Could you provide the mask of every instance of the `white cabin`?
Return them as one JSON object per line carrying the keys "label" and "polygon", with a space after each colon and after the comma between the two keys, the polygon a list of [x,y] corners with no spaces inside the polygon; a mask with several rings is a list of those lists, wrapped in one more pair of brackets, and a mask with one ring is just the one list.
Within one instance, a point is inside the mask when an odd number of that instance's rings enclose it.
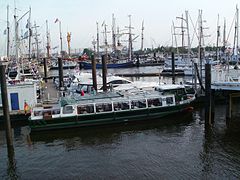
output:
{"label": "white cabin", "polygon": [[[8,96],[9,110],[11,111],[20,110],[24,110],[24,103],[26,102],[30,107],[34,107],[37,103],[37,97],[36,84],[34,83],[30,83],[24,84],[26,83],[19,83],[21,84],[9,85],[7,86]],[[1,91],[0,94],[0,107],[2,107],[2,100]]]}

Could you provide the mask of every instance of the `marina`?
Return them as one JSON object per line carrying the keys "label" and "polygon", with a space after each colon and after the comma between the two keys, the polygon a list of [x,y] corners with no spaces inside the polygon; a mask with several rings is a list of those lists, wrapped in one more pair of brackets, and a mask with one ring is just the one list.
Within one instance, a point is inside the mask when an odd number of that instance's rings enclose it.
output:
{"label": "marina", "polygon": [[[0,34],[0,122],[0,152],[2,152],[0,164],[0,179],[7,179],[205,179],[240,179],[240,148],[239,144],[240,130],[239,112],[240,86],[239,12],[238,5],[231,9],[232,16],[225,18],[218,14],[214,20],[214,25],[205,20],[206,17],[213,20],[205,10],[200,9],[195,12],[197,16],[191,11],[198,6],[187,4],[183,7],[183,3],[172,7],[171,11],[164,13],[158,9],[154,11],[157,6],[144,1],[130,8],[119,4],[103,6],[99,4],[96,6],[88,2],[74,4],[63,2],[56,4],[56,8],[49,8],[53,5],[46,6],[46,11],[38,17],[35,13],[39,12],[38,3],[31,0],[25,2],[34,5],[26,8],[24,2],[15,2],[0,2],[1,15],[0,29],[4,29],[3,35]],[[149,7],[157,14],[149,16],[150,11],[136,12],[141,7]],[[108,7],[112,9],[112,14],[104,10]],[[230,18],[233,18],[231,27],[228,27]],[[169,22],[160,23],[163,17]],[[124,13],[119,14],[117,7]],[[224,13],[229,11],[224,6]],[[75,9],[81,5],[82,10]],[[3,8],[6,15],[2,16]],[[104,11],[98,13],[99,8]],[[92,10],[86,13],[87,8]],[[170,15],[173,21],[169,21]]]}

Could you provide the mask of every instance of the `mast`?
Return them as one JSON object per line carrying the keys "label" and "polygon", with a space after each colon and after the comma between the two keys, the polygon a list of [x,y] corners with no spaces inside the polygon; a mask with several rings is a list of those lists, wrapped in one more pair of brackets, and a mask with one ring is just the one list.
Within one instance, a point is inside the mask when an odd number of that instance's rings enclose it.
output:
{"label": "mast", "polygon": [[10,44],[10,34],[9,19],[9,5],[7,5],[7,58],[8,62],[10,58],[9,56]]}
{"label": "mast", "polygon": [[70,58],[70,49],[71,51],[70,47],[71,35],[70,31],[69,33],[68,31],[67,35],[68,49],[68,54]]}
{"label": "mast", "polygon": [[225,52],[226,44],[226,20],[224,17],[224,23],[223,36],[223,46]]}
{"label": "mast", "polygon": [[237,5],[236,8],[236,28],[237,26],[236,35],[236,49],[237,63],[238,61],[238,57],[239,43],[239,10]]}
{"label": "mast", "polygon": [[172,20],[173,28],[173,35],[175,38],[175,43],[177,51],[178,57],[179,60],[179,51],[177,43],[177,39],[176,35],[174,22]]}
{"label": "mast", "polygon": [[[18,65],[19,65],[18,49],[18,28],[17,13],[16,3],[14,0],[15,5],[14,12],[14,17],[15,31],[15,58]],[[20,69],[18,67],[18,75],[20,73]]]}
{"label": "mast", "polygon": [[36,57],[38,61],[39,59],[39,48],[38,35],[37,28],[40,27],[36,25],[36,22],[34,22],[35,34],[36,50]]}
{"label": "mast", "polygon": [[218,60],[219,56],[219,52],[218,47],[219,49],[218,44],[219,44],[220,32],[219,20],[219,16],[218,14],[217,27],[217,36],[216,49],[216,60]]}
{"label": "mast", "polygon": [[144,34],[144,19],[142,22],[142,27],[141,31],[142,29],[141,38],[141,52],[143,52],[143,48]]}
{"label": "mast", "polygon": [[129,30],[129,44],[128,51],[129,61],[133,60],[132,59],[133,54],[132,51],[132,32],[130,31],[134,28],[131,26],[131,15],[128,15],[129,19],[129,28],[128,26]]}
{"label": "mast", "polygon": [[99,50],[99,29],[98,22],[96,23],[97,27],[97,57],[99,58],[100,57]]}
{"label": "mast", "polygon": [[121,45],[120,40],[120,30],[118,25],[117,30],[117,48],[118,46],[117,55],[118,60],[119,59],[121,54],[121,50],[119,50]]}
{"label": "mast", "polygon": [[60,39],[60,48],[61,52],[60,53],[62,58],[63,56],[63,51],[62,38],[61,25],[61,21],[59,21],[59,25]]}
{"label": "mast", "polygon": [[191,57],[190,56],[191,50],[190,37],[189,26],[188,15],[188,11],[185,11],[186,20],[185,18],[186,22],[187,35],[188,41],[188,53],[187,54],[189,62],[190,62]]}
{"label": "mast", "polygon": [[29,63],[31,59],[31,38],[32,34],[31,25],[31,6],[29,9],[29,16],[28,23],[29,37],[29,47],[28,52],[29,50],[28,54],[29,52]]}
{"label": "mast", "polygon": [[202,19],[202,10],[199,10],[199,17],[198,21],[199,31],[199,36],[198,34],[199,38],[199,42],[198,51],[198,56],[200,64],[200,77],[202,80],[202,42],[203,34]]}
{"label": "mast", "polygon": [[116,24],[115,26],[115,20],[116,20],[114,16],[114,14],[112,14],[112,44],[114,54],[116,51],[116,35],[115,31],[116,27],[115,28]]}
{"label": "mast", "polygon": [[234,58],[235,52],[237,57],[238,52],[237,54],[238,50],[238,47],[237,49],[238,43],[238,8],[236,5],[235,23],[235,27],[234,36],[233,51],[232,58],[233,56]]}
{"label": "mast", "polygon": [[96,41],[94,37],[93,38],[93,39],[92,43],[94,51],[94,55],[96,55]]}
{"label": "mast", "polygon": [[183,15],[182,13],[181,24],[181,29],[182,43],[182,50],[184,50],[184,31],[185,33],[183,23],[184,20]]}
{"label": "mast", "polygon": [[104,22],[104,37],[105,51],[106,56],[108,52],[108,48],[107,35],[107,26]]}
{"label": "mast", "polygon": [[47,59],[50,59],[50,44],[49,35],[48,24],[48,20],[46,20],[46,28],[47,42],[47,47],[46,45],[47,51]]}

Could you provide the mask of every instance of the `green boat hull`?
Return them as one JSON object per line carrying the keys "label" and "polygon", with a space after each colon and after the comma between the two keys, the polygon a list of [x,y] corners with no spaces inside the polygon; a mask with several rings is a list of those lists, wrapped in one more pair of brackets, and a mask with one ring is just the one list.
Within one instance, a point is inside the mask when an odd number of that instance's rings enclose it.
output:
{"label": "green boat hull", "polygon": [[31,128],[32,131],[39,131],[46,130],[61,129],[77,127],[78,127],[101,125],[130,122],[137,121],[146,121],[149,119],[158,119],[175,113],[182,112],[188,110],[189,107],[191,107],[190,104],[184,104],[182,105],[170,106],[164,107],[150,108],[146,108],[122,111],[107,112],[101,113],[77,115],[76,116],[64,117],[54,118],[46,120],[42,119],[43,120],[29,120],[29,124]]}

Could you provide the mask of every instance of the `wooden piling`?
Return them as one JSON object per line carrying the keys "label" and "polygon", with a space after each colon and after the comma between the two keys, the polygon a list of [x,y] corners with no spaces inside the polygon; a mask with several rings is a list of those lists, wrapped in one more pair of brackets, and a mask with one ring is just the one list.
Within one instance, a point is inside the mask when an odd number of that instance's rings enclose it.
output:
{"label": "wooden piling", "polygon": [[138,53],[137,55],[137,59],[136,66],[139,67],[140,65],[140,58]]}
{"label": "wooden piling", "polygon": [[13,143],[11,127],[10,117],[9,110],[8,98],[7,87],[5,72],[6,65],[0,64],[0,75],[1,91],[2,101],[3,109],[3,113],[5,121],[6,134],[7,146],[9,148],[13,148]]}
{"label": "wooden piling", "polygon": [[207,63],[206,65],[205,63],[205,99],[206,103],[205,110],[205,125],[209,126],[209,125],[211,126],[213,122],[212,119],[213,119],[212,114],[212,102],[211,85],[211,64]]}
{"label": "wooden piling", "polygon": [[47,59],[45,58],[43,58],[44,62],[44,79],[47,84]]}
{"label": "wooden piling", "polygon": [[175,61],[174,52],[172,52],[172,84],[175,84]]}
{"label": "wooden piling", "polygon": [[157,60],[156,56],[156,52],[154,52],[153,55],[154,60]]}
{"label": "wooden piling", "polygon": [[96,68],[96,60],[94,55],[91,56],[92,68],[92,75],[93,83],[93,87],[97,93],[97,83]]}
{"label": "wooden piling", "polygon": [[215,89],[211,90],[211,122],[214,123],[215,113],[215,90],[213,90]]}
{"label": "wooden piling", "polygon": [[58,62],[59,76],[59,88],[61,91],[64,86],[63,75],[63,67],[62,58],[58,58]]}
{"label": "wooden piling", "polygon": [[230,93],[228,93],[226,97],[226,123],[228,126],[230,119],[231,121],[232,115],[232,98]]}
{"label": "wooden piling", "polygon": [[103,85],[103,91],[106,92],[107,90],[107,63],[106,65],[107,59],[107,54],[103,55],[102,56],[102,71]]}

